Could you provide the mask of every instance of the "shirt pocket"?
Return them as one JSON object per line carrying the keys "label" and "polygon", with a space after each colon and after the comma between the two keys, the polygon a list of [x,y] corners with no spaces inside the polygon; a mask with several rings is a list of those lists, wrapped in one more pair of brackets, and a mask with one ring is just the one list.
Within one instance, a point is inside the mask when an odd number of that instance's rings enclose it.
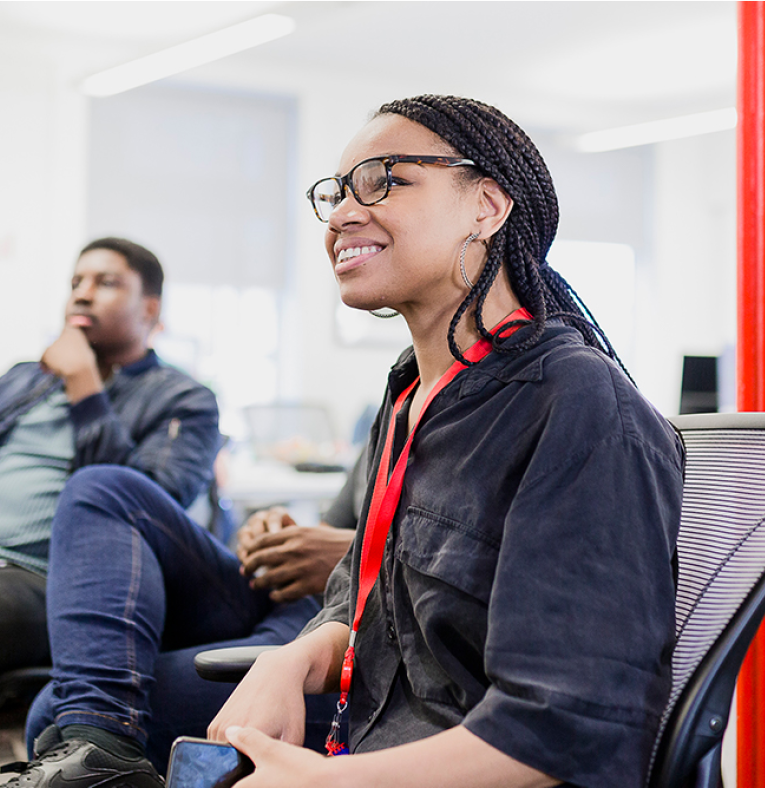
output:
{"label": "shirt pocket", "polygon": [[396,587],[397,598],[406,603],[394,605],[398,637],[409,684],[414,695],[425,702],[438,704],[442,708],[457,709],[462,716],[484,696],[488,682],[484,667],[484,652],[487,632],[488,610],[497,564],[499,547],[477,529],[426,510],[410,507],[401,522],[397,547],[398,567]]}
{"label": "shirt pocket", "polygon": [[499,543],[489,535],[474,527],[411,505],[401,523],[396,557],[404,564],[426,578],[434,578],[488,606],[498,559]]}

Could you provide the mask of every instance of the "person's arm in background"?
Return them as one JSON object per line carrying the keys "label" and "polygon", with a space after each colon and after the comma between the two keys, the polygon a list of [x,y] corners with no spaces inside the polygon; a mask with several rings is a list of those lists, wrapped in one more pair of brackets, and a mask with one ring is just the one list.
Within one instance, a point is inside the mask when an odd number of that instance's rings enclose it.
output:
{"label": "person's arm in background", "polygon": [[44,352],[41,363],[46,370],[62,379],[70,404],[70,413],[75,433],[74,468],[103,463],[124,465],[145,473],[185,507],[189,506],[200,492],[212,479],[212,467],[220,445],[217,402],[211,391],[184,374],[166,367],[152,366],[134,377],[124,373],[107,394],[101,381],[94,354],[84,335],[78,328],[66,326],[59,338]]}
{"label": "person's arm in background", "polygon": [[99,371],[96,356],[82,329],[66,324],[59,336],[44,352],[40,362],[43,369],[61,379],[70,403],[75,404],[89,396],[101,392],[104,387]]}
{"label": "person's arm in background", "polygon": [[71,407],[71,413],[76,439],[75,467],[102,462],[124,465],[145,473],[185,507],[189,506],[200,492],[212,481],[214,461],[221,444],[218,428],[218,407],[213,393],[187,376],[169,368],[155,368],[133,379],[116,381],[122,386],[110,389],[111,400],[105,391],[91,396]]}
{"label": "person's arm in background", "polygon": [[323,522],[315,526],[298,526],[285,509],[278,507],[254,513],[238,533],[237,555],[241,562],[241,573],[252,577],[250,584],[253,589],[271,588],[270,598],[277,603],[293,601],[312,594],[322,594],[331,571],[347,551],[355,535],[355,530],[338,528]]}
{"label": "person's arm in background", "polygon": [[254,513],[239,532],[237,554],[242,564],[242,573],[251,577],[252,588],[271,588],[271,599],[278,603],[293,601],[311,594],[322,594],[331,571],[347,552],[354,538],[359,509],[359,490],[364,490],[366,483],[366,449],[362,451],[344,486],[318,526],[299,526],[284,508],[279,507]]}

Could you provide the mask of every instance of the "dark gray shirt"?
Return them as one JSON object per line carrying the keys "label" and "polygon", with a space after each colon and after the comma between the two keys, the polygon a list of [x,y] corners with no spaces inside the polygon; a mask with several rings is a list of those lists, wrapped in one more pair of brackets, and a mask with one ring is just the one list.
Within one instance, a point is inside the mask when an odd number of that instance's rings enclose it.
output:
{"label": "dark gray shirt", "polygon": [[[658,720],[669,693],[675,628],[672,562],[680,516],[683,455],[680,439],[608,358],[583,344],[573,329],[549,326],[539,344],[517,359],[495,353],[461,373],[434,399],[415,436],[399,506],[391,529],[381,575],[369,598],[360,629],[350,703],[351,751],[375,750],[418,739],[459,724],[512,757],[568,783],[589,788],[637,788],[643,784]],[[357,588],[360,537],[329,579],[325,608],[308,628],[329,621],[351,622]],[[371,477],[377,465],[393,399],[417,374],[411,351],[391,371],[387,398],[370,440]],[[398,444],[405,430],[403,413]]]}

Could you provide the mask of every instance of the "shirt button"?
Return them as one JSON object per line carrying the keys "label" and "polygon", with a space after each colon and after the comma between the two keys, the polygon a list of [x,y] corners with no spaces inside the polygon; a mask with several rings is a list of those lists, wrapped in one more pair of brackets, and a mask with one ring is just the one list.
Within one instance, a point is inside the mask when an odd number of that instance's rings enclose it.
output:
{"label": "shirt button", "polygon": [[394,641],[396,638],[395,630],[393,626],[394,625],[388,625],[387,632],[387,636],[389,640]]}

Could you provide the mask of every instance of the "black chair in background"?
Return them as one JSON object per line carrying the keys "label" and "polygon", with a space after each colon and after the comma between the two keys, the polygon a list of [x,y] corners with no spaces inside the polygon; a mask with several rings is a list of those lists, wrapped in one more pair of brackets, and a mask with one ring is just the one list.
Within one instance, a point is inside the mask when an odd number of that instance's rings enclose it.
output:
{"label": "black chair in background", "polygon": [[40,667],[20,668],[0,674],[0,713],[7,712],[14,712],[20,709],[25,709],[44,685],[48,682],[51,668],[49,665]]}

